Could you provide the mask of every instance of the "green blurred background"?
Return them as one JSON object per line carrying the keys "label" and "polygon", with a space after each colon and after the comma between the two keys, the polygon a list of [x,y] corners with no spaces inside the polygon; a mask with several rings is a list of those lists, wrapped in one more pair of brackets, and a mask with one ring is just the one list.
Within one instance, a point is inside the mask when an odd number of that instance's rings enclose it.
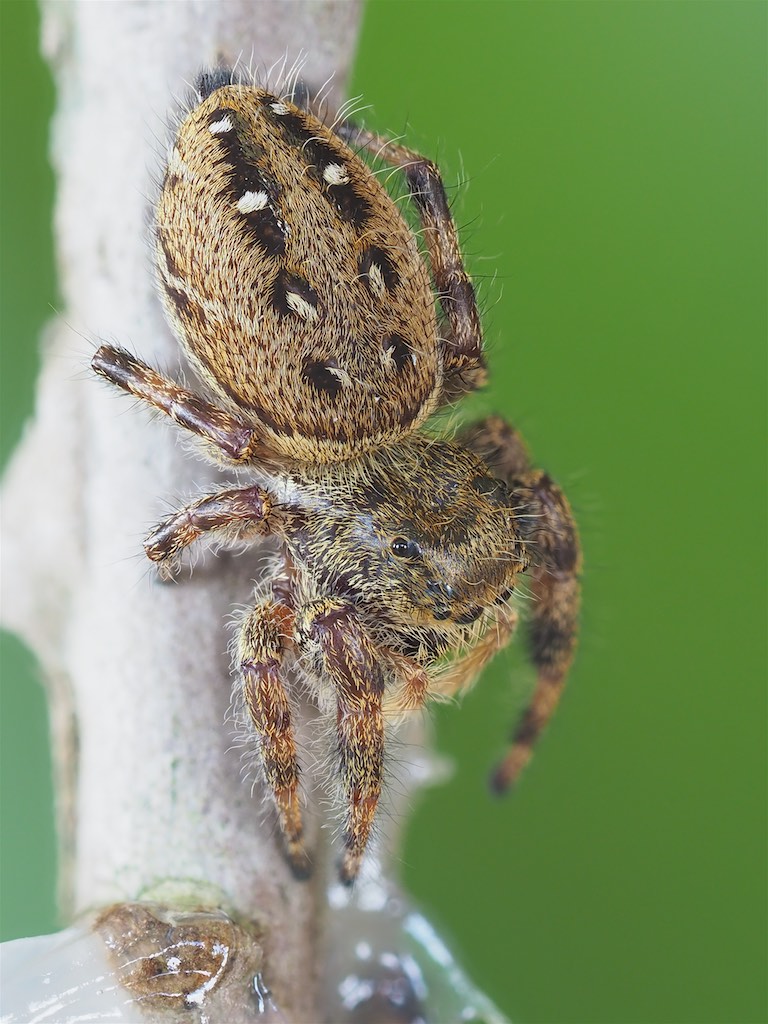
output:
{"label": "green blurred background", "polygon": [[[379,3],[369,4],[352,90],[374,105],[368,124],[400,135],[441,162],[485,313],[492,386],[472,410],[501,411],[523,428],[537,459],[566,486],[580,521],[586,555],[583,640],[571,687],[517,795],[504,802],[489,797],[485,779],[531,677],[516,650],[502,655],[462,706],[435,712],[438,747],[457,762],[451,783],[427,792],[414,811],[403,852],[403,879],[488,994],[519,1022],[764,1022],[766,1008],[766,461],[766,10],[764,2]],[[37,10],[32,3],[2,1],[2,455],[7,458],[32,407],[37,335],[56,299],[50,236],[51,175],[44,158],[52,85],[37,53]],[[2,938],[55,929],[53,831],[44,703],[31,656],[14,639],[2,637]]]}

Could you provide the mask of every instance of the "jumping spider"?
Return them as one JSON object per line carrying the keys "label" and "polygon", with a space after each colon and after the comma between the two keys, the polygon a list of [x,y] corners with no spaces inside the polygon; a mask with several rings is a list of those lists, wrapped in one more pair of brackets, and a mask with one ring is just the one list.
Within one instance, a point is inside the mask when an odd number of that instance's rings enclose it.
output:
{"label": "jumping spider", "polygon": [[[200,76],[197,102],[177,132],[158,202],[154,233],[159,284],[168,318],[210,398],[186,390],[121,349],[103,345],[92,358],[94,371],[196,434],[213,462],[253,470],[250,486],[218,490],[166,517],[148,535],[144,550],[163,575],[171,574],[183,550],[205,535],[227,542],[272,535],[280,541],[280,566],[240,626],[235,656],[244,700],[258,743],[265,783],[273,798],[291,864],[299,875],[307,870],[299,795],[300,771],[284,669],[297,661],[320,705],[334,702],[339,778],[344,801],[342,881],[356,879],[381,793],[386,718],[465,689],[514,632],[518,616],[512,602],[519,575],[527,574],[533,599],[527,646],[539,676],[534,695],[491,782],[501,792],[518,777],[559,698],[575,648],[579,599],[580,547],[567,500],[545,472],[532,469],[519,434],[495,416],[446,441],[418,433],[431,414],[485,382],[480,320],[437,166],[398,143],[340,121],[330,128],[305,107],[220,71]],[[359,153],[370,154],[402,172],[421,222],[424,254],[399,210]]]}

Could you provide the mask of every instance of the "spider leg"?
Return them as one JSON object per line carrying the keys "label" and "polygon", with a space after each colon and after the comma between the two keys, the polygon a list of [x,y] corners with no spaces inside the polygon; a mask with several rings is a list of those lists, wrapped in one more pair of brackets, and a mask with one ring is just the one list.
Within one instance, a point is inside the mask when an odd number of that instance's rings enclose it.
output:
{"label": "spider leg", "polygon": [[200,396],[179,386],[124,350],[103,344],[94,355],[90,364],[95,372],[131,395],[148,403],[203,440],[217,457],[233,464],[244,464],[263,454],[263,446],[256,432],[239,418],[217,407]]}
{"label": "spider leg", "polygon": [[527,447],[519,432],[499,416],[491,416],[483,420],[469,426],[459,433],[457,440],[484,459],[490,468],[498,477],[509,484],[530,470],[530,459]]}
{"label": "spider leg", "polygon": [[287,607],[271,602],[264,602],[256,605],[243,621],[237,641],[237,661],[243,688],[244,701],[259,741],[260,760],[264,778],[273,798],[291,866],[297,877],[304,878],[310,873],[309,860],[302,840],[303,830],[299,798],[299,766],[291,721],[291,713],[286,691],[280,678],[284,641],[292,634],[293,614]]}
{"label": "spider leg", "polygon": [[528,633],[529,655],[537,672],[537,682],[532,698],[512,736],[510,749],[498,766],[492,778],[492,788],[501,793],[515,783],[531,757],[535,744],[557,707],[576,649],[580,600],[581,549],[569,503],[559,488],[544,471],[531,469],[526,448],[519,434],[500,417],[491,417],[464,432],[461,440],[485,459],[493,470],[508,483],[515,506],[519,528],[532,560],[528,573],[531,579],[532,611]]}
{"label": "spider leg", "polygon": [[370,834],[381,791],[384,738],[382,699],[384,688],[384,675],[378,650],[358,619],[353,609],[342,602],[328,599],[305,606],[297,615],[296,631],[300,642],[317,644],[325,673],[334,684],[337,697],[337,746],[341,783],[347,806],[343,829],[344,851],[340,868],[341,881],[348,885],[354,883]]}
{"label": "spider leg", "polygon": [[452,400],[482,385],[487,377],[482,350],[482,330],[473,286],[464,268],[455,225],[451,216],[439,168],[431,161],[416,152],[386,138],[347,122],[341,122],[336,128],[337,133],[351,146],[364,149],[403,171],[421,220],[432,273],[440,304],[447,320],[448,336],[444,343],[446,383],[443,400]]}
{"label": "spider leg", "polygon": [[244,540],[255,534],[263,535],[269,532],[272,503],[269,494],[258,486],[223,490],[203,497],[169,515],[153,528],[143,544],[148,558],[157,564],[161,576],[168,579],[172,576],[182,550],[196,541],[205,534],[213,534],[227,541]]}

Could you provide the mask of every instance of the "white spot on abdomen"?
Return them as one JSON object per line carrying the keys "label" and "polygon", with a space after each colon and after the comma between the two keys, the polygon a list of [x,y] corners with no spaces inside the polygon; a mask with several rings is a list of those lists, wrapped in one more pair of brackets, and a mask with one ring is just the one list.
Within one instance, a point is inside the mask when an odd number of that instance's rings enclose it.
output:
{"label": "white spot on abdomen", "polygon": [[232,121],[227,115],[219,120],[213,122],[209,124],[209,131],[214,135],[228,132],[232,130],[234,126]]}
{"label": "white spot on abdomen", "polygon": [[381,267],[375,263],[370,263],[367,274],[368,282],[372,291],[380,298],[384,296],[386,288],[383,273]]}
{"label": "white spot on abdomen", "polygon": [[317,318],[318,314],[316,307],[300,295],[298,293],[287,291],[285,295],[285,299],[286,303],[291,310],[303,319],[308,320],[312,320]]}
{"label": "white spot on abdomen", "polygon": [[345,370],[341,368],[333,366],[326,366],[324,369],[338,380],[343,387],[350,387],[352,384],[352,379],[349,373]]}
{"label": "white spot on abdomen", "polygon": [[246,214],[258,211],[266,208],[269,200],[268,194],[264,191],[246,191],[239,199],[237,203],[237,208],[240,213]]}
{"label": "white spot on abdomen", "polygon": [[326,165],[323,171],[323,178],[329,185],[336,185],[347,184],[349,181],[349,176],[344,166],[338,163],[331,163]]}

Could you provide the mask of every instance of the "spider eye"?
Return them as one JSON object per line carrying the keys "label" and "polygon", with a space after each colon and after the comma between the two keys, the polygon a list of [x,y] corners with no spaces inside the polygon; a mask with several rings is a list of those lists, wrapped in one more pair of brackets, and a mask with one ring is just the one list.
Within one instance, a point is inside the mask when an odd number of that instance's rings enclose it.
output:
{"label": "spider eye", "polygon": [[391,544],[391,549],[394,555],[399,558],[416,558],[421,552],[421,548],[417,542],[401,537],[396,537]]}

